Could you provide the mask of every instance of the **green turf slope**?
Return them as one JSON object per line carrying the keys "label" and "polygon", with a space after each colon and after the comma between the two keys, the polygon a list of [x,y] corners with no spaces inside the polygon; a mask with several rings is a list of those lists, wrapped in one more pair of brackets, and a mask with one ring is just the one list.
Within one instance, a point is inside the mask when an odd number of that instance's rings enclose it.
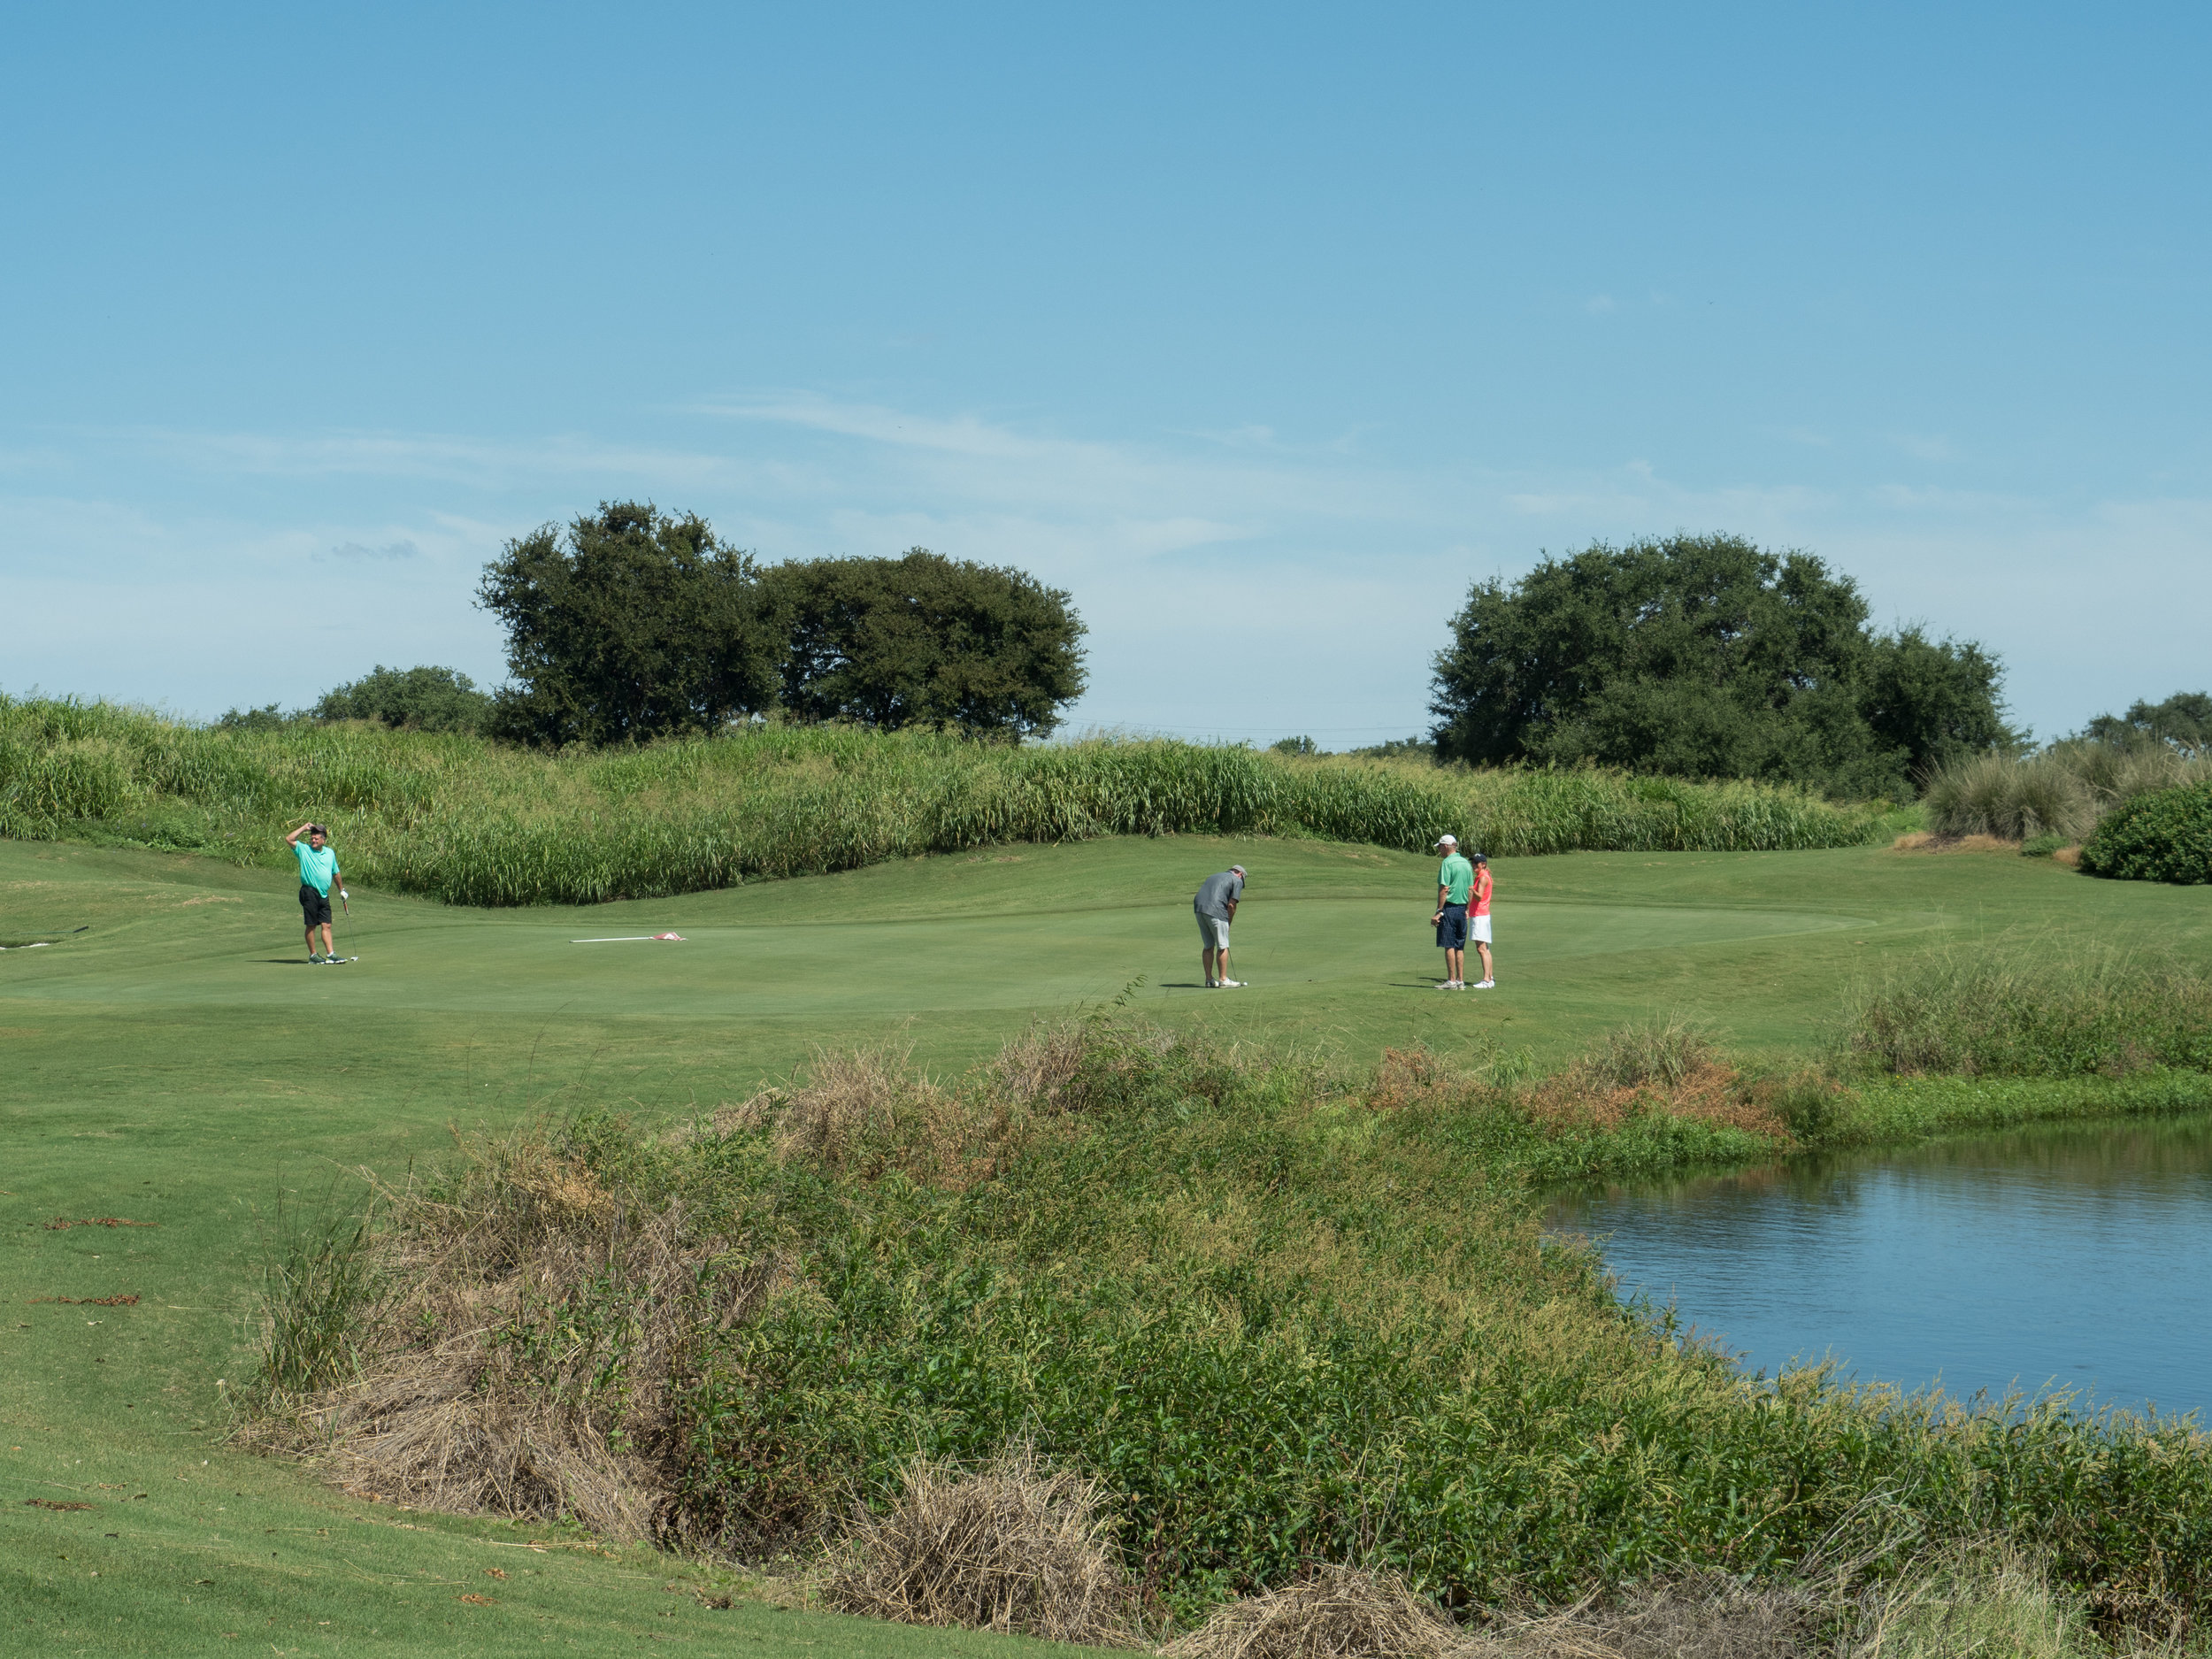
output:
{"label": "green turf slope", "polygon": [[[915,1655],[979,1651],[989,1642],[671,1595],[669,1563],[641,1553],[518,1548],[543,1532],[373,1509],[219,1443],[228,1422],[216,1384],[249,1363],[255,1267],[291,1202],[315,1210],[364,1163],[392,1174],[443,1145],[448,1123],[503,1125],[528,1110],[626,1102],[649,1119],[740,1097],[825,1047],[890,1038],[949,1068],[985,1053],[1033,1017],[1110,999],[1135,979],[1148,1015],[1367,1064],[1383,1045],[1425,1041],[1450,1053],[1493,1041],[1555,1060],[1622,1021],[1671,1011],[1709,1020],[1743,1048],[1781,1053],[1816,1042],[1846,983],[1886,956],[2027,933],[2062,962],[2069,938],[2212,955],[2212,891],[2087,881],[2045,861],[1863,850],[1761,855],[1574,855],[1499,866],[1499,992],[1439,995],[1426,859],[1319,842],[1171,839],[1023,848],[594,910],[467,910],[356,889],[342,969],[307,967],[288,880],[183,856],[0,841],[0,942],[58,936],[54,946],[0,957],[0,1651],[178,1654],[205,1652],[616,1652],[666,1639],[703,1653],[803,1647]],[[1200,991],[1190,891],[1234,859],[1252,871],[1235,957],[1245,991]],[[572,939],[672,930],[685,942],[574,945]],[[115,1217],[150,1225],[49,1227]]]}

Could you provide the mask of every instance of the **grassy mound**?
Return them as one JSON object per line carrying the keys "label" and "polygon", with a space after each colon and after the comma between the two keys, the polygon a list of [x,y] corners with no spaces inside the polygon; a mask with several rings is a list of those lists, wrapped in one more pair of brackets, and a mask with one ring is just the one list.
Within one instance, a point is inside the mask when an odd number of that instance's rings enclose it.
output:
{"label": "grassy mound", "polygon": [[[634,1483],[658,1536],[745,1555],[835,1538],[856,1501],[887,1517],[906,1501],[915,1461],[985,1468],[1011,1442],[1103,1485],[1123,1561],[1181,1614],[1348,1559],[1394,1572],[1448,1606],[1571,1602],[1609,1584],[1698,1571],[1786,1580],[1818,1559],[1851,1559],[1867,1579],[1896,1581],[1962,1540],[2009,1540],[2107,1621],[2177,1630],[2212,1602],[2212,1446],[2193,1425],[2081,1414],[2062,1398],[1978,1410],[1797,1371],[1766,1386],[1612,1298],[1594,1257],[1540,1236],[1532,1187],[1563,1174],[1770,1154],[1792,1140],[1772,1097],[1678,1031],[1614,1043],[1564,1078],[1519,1083],[1402,1054],[1353,1087],[1114,1016],[1034,1032],[956,1083],[915,1076],[886,1055],[847,1058],[677,1134],[644,1139],[603,1118],[480,1148],[457,1175],[395,1197],[388,1225],[361,1235],[360,1289],[345,1320],[273,1317],[266,1379],[345,1374],[287,1405],[327,1428],[348,1481],[430,1501],[558,1512],[560,1483],[480,1479],[546,1445]],[[430,1444],[462,1401],[487,1442],[451,1435],[434,1490],[412,1449],[379,1470],[376,1449]],[[457,1278],[427,1271],[464,1240],[480,1264]]]}
{"label": "grassy mound", "polygon": [[2198,886],[2212,881],[2212,780],[2139,796],[2106,817],[2082,850],[2079,867],[2093,875]]}
{"label": "grassy mound", "polygon": [[366,884],[483,906],[664,896],[993,844],[1189,833],[1310,835],[1423,852],[1447,829],[1498,856],[1578,850],[1778,850],[1861,845],[1883,827],[1873,810],[1839,807],[1801,792],[1744,783],[1698,784],[1602,772],[1470,772],[1148,741],[1013,748],[913,733],[879,733],[833,727],[767,727],[618,751],[534,753],[468,737],[346,725],[256,732],[199,728],[113,705],[0,698],[0,835],[134,842],[275,866],[281,833],[311,815],[330,824],[349,876]]}

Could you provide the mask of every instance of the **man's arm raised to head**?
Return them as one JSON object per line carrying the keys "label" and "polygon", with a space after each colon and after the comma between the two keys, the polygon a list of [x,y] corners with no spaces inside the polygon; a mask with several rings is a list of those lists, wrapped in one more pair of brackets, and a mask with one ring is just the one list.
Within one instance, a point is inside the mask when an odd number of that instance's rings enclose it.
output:
{"label": "man's arm raised to head", "polygon": [[285,837],[286,845],[295,845],[299,836],[311,826],[313,821],[311,818],[304,821],[293,830]]}

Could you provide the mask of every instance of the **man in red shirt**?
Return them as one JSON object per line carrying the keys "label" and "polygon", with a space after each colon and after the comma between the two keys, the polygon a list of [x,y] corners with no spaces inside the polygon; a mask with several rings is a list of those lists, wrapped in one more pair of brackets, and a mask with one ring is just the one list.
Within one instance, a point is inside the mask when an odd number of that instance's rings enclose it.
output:
{"label": "man in red shirt", "polygon": [[1487,989],[1495,987],[1492,950],[1492,926],[1490,912],[1493,882],[1486,855],[1478,852],[1471,855],[1475,871],[1469,910],[1470,933],[1482,962],[1483,979],[1471,988]]}

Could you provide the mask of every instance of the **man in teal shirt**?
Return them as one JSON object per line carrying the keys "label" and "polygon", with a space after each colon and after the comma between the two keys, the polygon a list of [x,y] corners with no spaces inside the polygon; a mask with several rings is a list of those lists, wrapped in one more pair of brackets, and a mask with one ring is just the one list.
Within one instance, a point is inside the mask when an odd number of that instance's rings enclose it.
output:
{"label": "man in teal shirt", "polygon": [[[345,894],[334,849],[327,847],[326,830],[319,824],[308,822],[290,832],[285,839],[297,859],[301,880],[299,892],[311,964],[337,964],[344,960],[334,954],[329,896],[333,882],[339,882],[342,899]],[[317,927],[320,927],[322,953],[316,953]],[[304,846],[299,841],[303,831],[309,839]]]}
{"label": "man in teal shirt", "polygon": [[1468,906],[1474,882],[1473,865],[1459,853],[1455,836],[1447,833],[1436,844],[1446,854],[1440,866],[1436,910],[1432,920],[1436,928],[1438,946],[1447,952],[1447,978],[1438,985],[1439,989],[1466,989],[1463,975],[1464,953],[1468,930]]}

